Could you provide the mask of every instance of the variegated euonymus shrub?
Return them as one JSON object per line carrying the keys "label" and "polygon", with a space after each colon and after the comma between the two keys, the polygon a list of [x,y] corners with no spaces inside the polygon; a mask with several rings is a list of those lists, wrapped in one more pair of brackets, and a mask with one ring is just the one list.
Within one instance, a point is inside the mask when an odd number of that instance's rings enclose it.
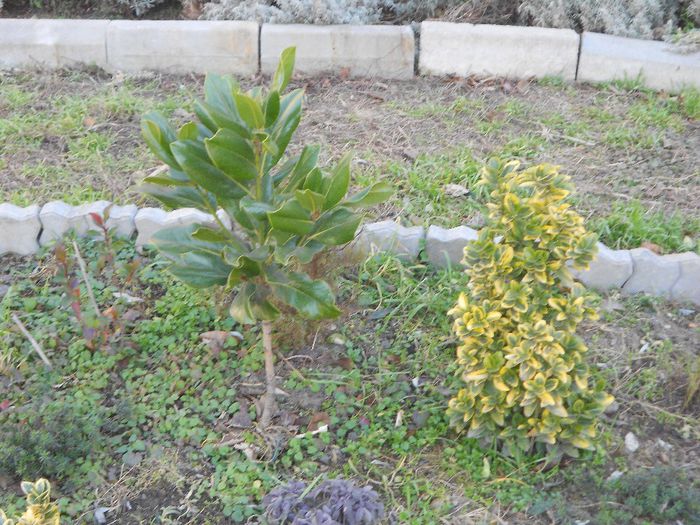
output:
{"label": "variegated euonymus shrub", "polygon": [[[343,245],[353,239],[361,220],[360,209],[383,201],[391,192],[390,186],[381,182],[348,197],[351,157],[345,156],[329,171],[317,167],[318,146],[305,146],[298,155],[287,157],[285,153],[301,117],[303,90],[297,89],[285,94],[294,66],[295,48],[283,52],[269,89],[258,87],[244,92],[232,78],[208,75],[205,82],[205,99],[195,104],[196,121],[190,122],[175,130],[158,114],[146,115],[141,126],[150,149],[170,168],[167,173],[147,177],[145,191],[169,208],[195,207],[211,214],[218,224],[169,228],[154,235],[155,246],[170,262],[169,271],[188,285],[201,288],[221,286],[236,293],[230,308],[231,315],[240,323],[247,324],[258,322],[262,324],[268,392],[262,418],[263,426],[270,422],[273,395],[275,390],[270,323],[280,315],[281,309],[293,310],[303,317],[314,319],[334,317],[339,314],[331,288],[325,281],[313,279],[302,270],[327,247]],[[233,230],[216,213],[223,211],[237,224]]]}
{"label": "variegated euonymus shrub", "polygon": [[577,325],[585,318],[597,317],[584,286],[573,281],[568,265],[585,269],[595,255],[596,235],[585,231],[582,218],[564,201],[570,191],[569,178],[550,165],[541,165],[519,171],[518,163],[493,160],[483,169],[480,183],[489,195],[487,224],[481,231],[478,239],[467,246],[464,259],[469,277],[468,287],[450,313],[455,316],[454,331],[461,341],[457,351],[457,362],[464,386],[450,402],[448,411],[454,424],[468,429],[468,435],[475,438],[497,439],[508,453],[529,452],[538,443],[546,444],[550,452],[578,456],[578,449],[595,449],[596,419],[613,400],[600,383],[594,385],[585,361],[586,345],[576,334]]}
{"label": "variegated euonymus shrub", "polygon": [[49,481],[45,479],[40,479],[34,483],[30,482],[22,482],[22,489],[26,496],[27,506],[25,513],[20,517],[16,519],[9,519],[1,509],[0,511],[0,525],[59,525],[60,521],[59,510],[57,504],[51,501],[50,494],[51,487]]}

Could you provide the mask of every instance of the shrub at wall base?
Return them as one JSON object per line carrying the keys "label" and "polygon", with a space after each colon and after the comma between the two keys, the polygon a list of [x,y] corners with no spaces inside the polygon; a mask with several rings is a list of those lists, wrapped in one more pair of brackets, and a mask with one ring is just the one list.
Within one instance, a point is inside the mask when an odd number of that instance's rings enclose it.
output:
{"label": "shrub at wall base", "polygon": [[454,331],[462,341],[456,353],[459,372],[465,385],[450,402],[448,411],[454,424],[467,429],[470,437],[498,440],[510,455],[544,448],[554,456],[564,453],[577,457],[579,449],[595,449],[596,419],[614,399],[603,391],[603,384],[593,385],[585,360],[586,346],[576,334],[576,327],[585,318],[596,318],[590,297],[581,285],[573,282],[567,262],[577,268],[586,268],[595,254],[596,236],[585,231],[582,220],[565,201],[569,191],[568,177],[560,174],[554,166],[542,165],[519,171],[517,162],[492,161],[484,168],[480,183],[490,194],[487,225],[465,250],[465,262],[470,279],[467,290],[450,313],[455,316]]}
{"label": "shrub at wall base", "polygon": [[[145,138],[153,152],[170,168],[167,174],[148,177],[146,192],[171,208],[195,207],[212,215],[218,224],[177,227],[161,231],[154,236],[156,247],[170,262],[169,271],[188,285],[201,288],[220,286],[237,292],[230,308],[231,315],[241,324],[262,322],[268,390],[261,423],[264,427],[270,420],[275,389],[270,323],[279,316],[281,309],[293,310],[303,317],[314,319],[334,317],[339,314],[332,291],[326,281],[313,279],[302,269],[327,247],[343,245],[354,239],[361,217],[356,210],[383,201],[390,193],[390,188],[381,182],[348,197],[351,159],[346,155],[329,173],[317,168],[318,147],[308,145],[298,154],[282,163],[285,151],[300,121],[303,90],[297,89],[284,94],[294,68],[295,48],[288,48],[283,54],[268,91],[258,87],[244,93],[232,78],[209,75],[205,82],[205,100],[194,105],[198,121],[187,123],[176,131],[158,114],[145,116],[142,127]],[[222,208],[237,225],[230,230],[216,213]]]}

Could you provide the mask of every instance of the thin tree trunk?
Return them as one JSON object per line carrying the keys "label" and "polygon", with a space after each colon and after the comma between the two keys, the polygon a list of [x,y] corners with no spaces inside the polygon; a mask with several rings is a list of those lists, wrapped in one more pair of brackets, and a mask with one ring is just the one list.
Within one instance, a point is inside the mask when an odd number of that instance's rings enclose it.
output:
{"label": "thin tree trunk", "polygon": [[276,390],[275,379],[274,360],[272,344],[272,323],[269,321],[262,321],[263,342],[265,363],[266,381],[266,392],[263,411],[260,423],[263,429],[269,426],[275,410],[275,394]]}

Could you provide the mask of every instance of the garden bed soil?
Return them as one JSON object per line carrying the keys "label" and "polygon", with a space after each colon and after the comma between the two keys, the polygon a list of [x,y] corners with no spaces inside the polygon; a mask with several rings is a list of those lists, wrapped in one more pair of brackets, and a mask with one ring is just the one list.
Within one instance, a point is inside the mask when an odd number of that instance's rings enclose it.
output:
{"label": "garden bed soil", "polygon": [[[639,199],[647,210],[674,211],[700,219],[700,199],[690,198],[700,192],[700,99],[690,102],[679,96],[624,89],[615,85],[605,88],[561,83],[555,79],[541,82],[515,82],[499,79],[455,79],[417,78],[403,82],[330,78],[297,79],[296,84],[308,90],[304,113],[294,144],[317,143],[333,159],[350,150],[355,154],[356,179],[384,179],[397,185],[397,196],[380,214],[385,217],[400,217],[406,223],[466,221],[475,209],[443,193],[448,182],[472,187],[480,165],[491,155],[520,159],[525,164],[548,162],[561,166],[563,172],[570,175],[577,189],[576,207],[585,217],[607,215],[615,203]],[[10,200],[19,204],[60,199],[82,203],[91,196],[122,202],[145,202],[134,185],[158,165],[140,138],[139,119],[149,109],[160,108],[180,124],[193,116],[188,109],[176,109],[202,94],[202,77],[149,75],[133,78],[96,72],[66,72],[0,75],[0,90],[9,93],[4,103],[0,97],[0,118],[6,119],[0,169],[0,201]],[[244,84],[259,84],[259,79]]]}

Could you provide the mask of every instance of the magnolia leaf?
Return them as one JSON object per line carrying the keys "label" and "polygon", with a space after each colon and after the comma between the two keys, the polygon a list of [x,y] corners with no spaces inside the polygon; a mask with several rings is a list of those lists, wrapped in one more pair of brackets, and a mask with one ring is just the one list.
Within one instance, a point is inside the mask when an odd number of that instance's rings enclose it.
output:
{"label": "magnolia leaf", "polygon": [[323,209],[326,199],[323,195],[308,189],[304,190],[296,190],[295,193],[296,199],[302,206],[304,208],[312,213],[316,213]]}
{"label": "magnolia leaf", "polygon": [[180,208],[196,208],[202,210],[207,211],[216,206],[216,202],[210,193],[205,194],[192,187],[170,187],[155,185],[147,185],[141,187],[141,191],[158,200],[164,204],[167,208],[175,209]]}
{"label": "magnolia leaf", "polygon": [[313,191],[317,193],[323,193],[323,176],[321,170],[316,167],[309,172],[304,181],[303,185],[303,189]]}
{"label": "magnolia leaf", "polygon": [[342,203],[342,206],[353,209],[366,207],[382,203],[388,199],[393,193],[393,188],[388,184],[384,182],[379,182],[367,188],[352,196]]}
{"label": "magnolia leaf", "polygon": [[184,172],[174,169],[170,169],[167,174],[160,173],[146,176],[143,180],[143,184],[153,184],[165,186],[190,186],[193,184]]}
{"label": "magnolia leaf", "polygon": [[202,241],[216,243],[225,243],[230,240],[230,235],[220,229],[211,228],[207,227],[198,227],[192,234],[192,238]]}
{"label": "magnolia leaf", "polygon": [[249,139],[253,136],[247,126],[241,121],[235,108],[225,111],[202,102],[195,102],[195,112],[199,118],[211,132],[216,132],[220,129],[227,129],[245,138]]}
{"label": "magnolia leaf", "polygon": [[180,127],[182,128],[178,129],[177,138],[179,140],[197,140],[200,136],[198,127],[195,122],[190,122]]}
{"label": "magnolia leaf", "polygon": [[173,275],[188,285],[197,288],[206,288],[217,285],[226,285],[232,267],[224,262],[221,256],[213,254],[209,252],[188,252],[182,254],[167,268]]}
{"label": "magnolia leaf", "polygon": [[313,230],[309,236],[309,239],[321,242],[327,245],[343,245],[353,240],[357,230],[361,221],[361,217],[344,208],[339,208],[323,215],[317,222]]}
{"label": "magnolia leaf", "polygon": [[310,217],[309,212],[303,208],[297,200],[289,200],[283,204],[280,208],[275,211],[266,213],[273,229],[299,235],[305,235],[312,231],[314,224]]}
{"label": "magnolia leaf", "polygon": [[288,169],[289,178],[285,188],[287,191],[294,190],[302,186],[308,174],[316,167],[319,151],[319,146],[305,146],[302,152],[295,163],[291,166]]}
{"label": "magnolia leaf", "polygon": [[195,224],[190,225],[173,227],[161,230],[155,233],[151,239],[153,243],[159,251],[171,257],[194,251],[199,252],[207,252],[212,255],[220,257],[227,243],[220,239],[208,238],[199,238],[195,237],[195,233],[200,232],[202,236],[206,236],[203,228]]}
{"label": "magnolia leaf", "polygon": [[279,92],[273,89],[268,96],[265,102],[264,110],[265,118],[265,128],[269,127],[273,125],[279,115],[280,107],[280,101]]}
{"label": "magnolia leaf", "polygon": [[316,255],[324,249],[326,245],[320,242],[311,240],[299,246],[297,242],[298,238],[294,237],[282,245],[277,247],[275,251],[275,260],[281,264],[285,265],[289,263],[292,258],[296,258],[301,264],[307,264],[311,262]]}
{"label": "magnolia leaf", "polygon": [[183,171],[197,184],[219,198],[240,198],[248,193],[247,187],[238,181],[228,176],[221,170],[212,164],[206,150],[203,145],[190,141],[179,141],[172,144],[171,148],[175,157],[181,165]]}
{"label": "magnolia leaf", "polygon": [[230,313],[234,320],[241,324],[252,324],[264,320],[271,321],[275,319],[279,316],[279,310],[269,302],[266,296],[252,283],[247,283],[241,287],[235,297],[230,307]]}
{"label": "magnolia leaf", "polygon": [[282,53],[276,70],[273,76],[270,88],[273,91],[282,92],[287,86],[292,76],[295,62],[296,47],[287,47]]}
{"label": "magnolia leaf", "polygon": [[292,92],[280,98],[280,113],[275,124],[270,131],[270,135],[275,142],[279,151],[278,155],[272,158],[273,164],[277,162],[282,154],[286,150],[292,135],[298,126],[300,121],[303,96],[303,90],[299,89]]}
{"label": "magnolia leaf", "polygon": [[297,310],[302,316],[312,319],[319,319],[337,317],[340,313],[335,304],[335,299],[331,290],[326,282],[319,280],[313,280],[305,274],[292,272],[287,273],[275,268],[266,268],[266,279],[272,292],[279,300]]}
{"label": "magnolia leaf", "polygon": [[253,98],[243,93],[238,92],[233,95],[238,113],[243,121],[252,129],[263,129],[265,126],[265,117],[259,103]]}
{"label": "magnolia leaf", "polygon": [[344,198],[348,190],[350,179],[350,173],[351,155],[347,154],[339,161],[336,167],[327,179],[327,183],[324,185],[323,192],[325,196],[325,201],[324,210],[328,210],[332,208]]}
{"label": "magnolia leaf", "polygon": [[213,164],[231,178],[241,183],[255,179],[258,175],[258,170],[255,164],[255,155],[249,141],[232,131],[225,129],[219,129],[214,136],[204,141],[207,152]]}
{"label": "magnolia leaf", "polygon": [[176,133],[161,114],[157,112],[152,112],[145,115],[141,122],[141,126],[142,134],[147,144],[153,153],[164,163],[174,168],[179,168],[178,163],[173,155],[171,151],[170,144],[177,140]]}

